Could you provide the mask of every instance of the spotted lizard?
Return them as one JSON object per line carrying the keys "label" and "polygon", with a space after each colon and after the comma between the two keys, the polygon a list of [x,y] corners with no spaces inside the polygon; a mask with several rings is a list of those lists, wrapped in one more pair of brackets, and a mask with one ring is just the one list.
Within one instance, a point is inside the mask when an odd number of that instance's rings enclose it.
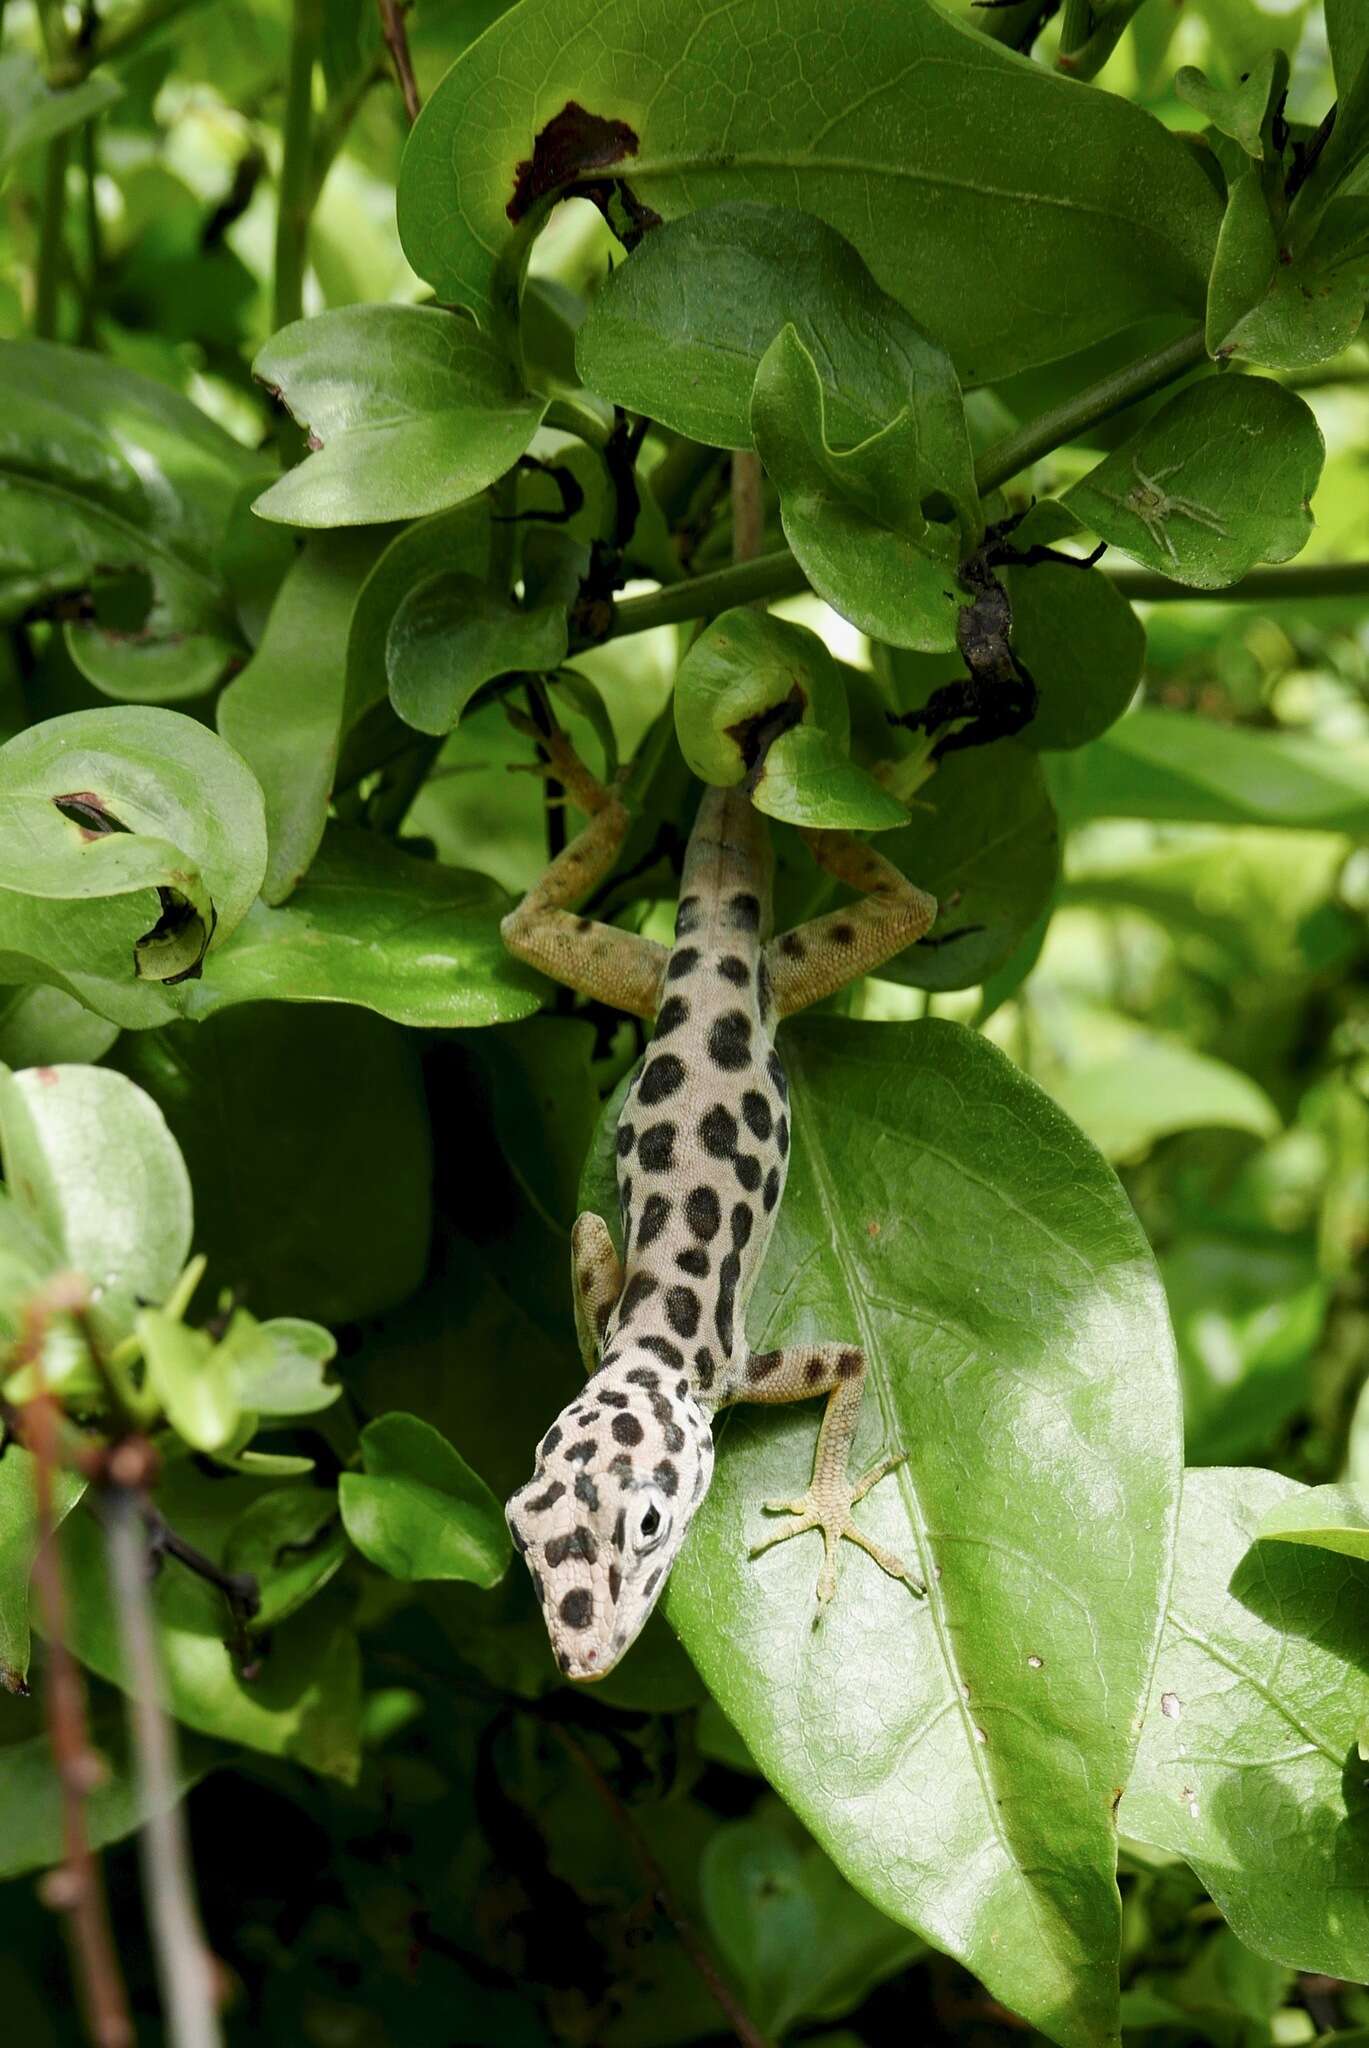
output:
{"label": "spotted lizard", "polygon": [[785,1186],[791,1131],[786,1076],[773,1038],[778,1021],[875,968],[929,931],[938,906],[877,852],[842,832],[804,834],[819,864],[861,894],[860,900],[771,938],[771,852],[765,824],[741,790],[705,789],[685,854],[673,948],[574,912],[611,870],[630,822],[622,796],[593,779],[559,730],[542,739],[546,766],[589,820],[502,925],[511,952],[576,991],[656,1023],[648,1053],[624,1100],[615,1133],[623,1257],[598,1214],[581,1214],[571,1236],[575,1322],[588,1382],[542,1437],[532,1478],[514,1492],[505,1509],[513,1540],[531,1572],[559,1667],[572,1680],[602,1679],[639,1634],[661,1593],[714,1471],[713,1416],[736,1401],[781,1403],[827,1394],[810,1487],[802,1500],[764,1503],[794,1518],[769,1544],[817,1528],[825,1545],[816,1598],[832,1598],[840,1539],[857,1543],[886,1572],[923,1591],[901,1561],[872,1541],[852,1520],[851,1509],[906,1453],[892,1452],[853,1482],[846,1471],[867,1369],[862,1349],[839,1341],[755,1353],[745,1343],[745,1314]]}

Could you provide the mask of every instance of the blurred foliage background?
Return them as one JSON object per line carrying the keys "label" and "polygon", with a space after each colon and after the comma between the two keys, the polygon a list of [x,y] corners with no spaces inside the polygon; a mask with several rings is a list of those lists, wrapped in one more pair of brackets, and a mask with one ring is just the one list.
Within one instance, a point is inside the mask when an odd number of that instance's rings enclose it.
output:
{"label": "blurred foliage background", "polygon": [[[363,1646],[359,1773],[323,1766],[340,1697],[319,1697],[305,1742],[316,1768],[190,1735],[183,1757],[203,1916],[232,1988],[225,2021],[231,2042],[369,2048],[395,2043],[662,2048],[729,2037],[707,1977],[716,1965],[765,2036],[832,2048],[877,2048],[914,2038],[1005,2044],[1023,2031],[971,1978],[860,1899],[774,1796],[664,1628],[592,1699],[553,1689],[527,1587],[411,1587],[370,1576],[352,1589]],[[1369,609],[1358,599],[1292,605],[1152,604],[1138,714],[1096,746],[1048,760],[1066,845],[1056,904],[1039,958],[995,987],[931,996],[876,980],[840,1000],[864,1018],[938,1015],[974,1022],[1054,1096],[1116,1167],[1158,1256],[1180,1346],[1190,1463],[1264,1465],[1308,1483],[1369,1478],[1365,1221],[1369,1192],[1369,858],[1334,761],[1369,746]],[[56,1058],[104,1061],[160,1100],[192,1168],[202,1247],[259,1312],[313,1315],[333,1326],[355,1415],[410,1405],[440,1415],[493,1485],[533,1437],[545,1388],[565,1384],[565,1230],[600,1101],[632,1053],[631,1034],[540,1021],[467,1035],[405,1031],[344,1010],[302,1036],[290,1011],[236,1010],[210,1024],[122,1036],[51,991],[0,990],[0,1057],[17,1068]],[[48,330],[178,389],[250,450],[281,430],[249,364],[283,318],[272,271],[291,16],[285,0],[176,7],[115,66],[122,92],[72,137]],[[1123,1844],[1125,2018],[1129,2040],[1288,2048],[1326,2036],[1369,2043],[1369,1992],[1272,1964],[1241,1945],[1181,1860]],[[407,127],[370,0],[329,0],[324,15],[304,311],[425,295],[397,244],[393,195]],[[1302,0],[1155,0],[1137,13],[1099,79],[1178,126],[1199,124],[1171,87],[1185,61],[1230,85],[1269,47],[1295,50],[1290,113],[1314,120],[1332,96],[1321,9]],[[0,2010],[8,2040],[48,2048],[80,2041],[59,1928],[34,1887],[53,1824],[34,1774],[43,1734],[33,1700],[0,1696]],[[545,858],[538,789],[503,772],[519,749],[494,706],[465,720],[407,818],[408,836],[516,891]],[[0,68],[0,334],[33,332],[51,204],[47,159],[20,120],[46,10],[7,0]],[[1287,379],[1313,406],[1329,453],[1306,562],[1364,555],[1369,481],[1369,350],[1359,344],[1330,366]],[[665,627],[585,656],[629,755],[664,703],[685,633]],[[42,623],[0,652],[0,732],[102,700]],[[156,2008],[126,1815],[110,1808],[106,1862],[120,1955],[139,2011]],[[418,0],[408,36],[423,93],[500,10],[496,0]],[[538,244],[538,272],[576,289],[601,259],[603,225],[572,204]],[[530,1390],[517,1418],[461,1415],[460,1375],[493,1358]],[[180,1505],[207,1544],[243,1513],[253,1482],[232,1476]],[[1040,370],[982,400],[985,429],[1049,403],[1057,371]],[[813,598],[782,604],[858,667],[874,660],[860,636]],[[1163,720],[1181,710],[1205,722],[1201,760],[1178,758]],[[1246,739],[1273,734],[1317,744],[1267,774]],[[370,1176],[382,1151],[398,1233],[377,1231]],[[116,1693],[95,1681],[94,1720],[118,1760]],[[1032,481],[1055,489],[1087,465],[1049,457]],[[325,1466],[338,1444],[326,1417],[306,1441]],[[192,1084],[197,1061],[221,1089],[212,1117]],[[326,1120],[338,1141],[321,1160],[308,1139]]]}

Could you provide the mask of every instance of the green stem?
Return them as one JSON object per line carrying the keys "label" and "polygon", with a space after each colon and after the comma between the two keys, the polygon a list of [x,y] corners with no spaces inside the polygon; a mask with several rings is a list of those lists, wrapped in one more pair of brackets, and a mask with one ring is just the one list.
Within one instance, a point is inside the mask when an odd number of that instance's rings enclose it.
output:
{"label": "green stem", "polygon": [[975,481],[980,494],[984,496],[1058,447],[1078,438],[1091,428],[1170,383],[1206,359],[1204,332],[1198,327],[1165,346],[1124,366],[1034,419],[985,451],[976,464]]}
{"label": "green stem", "polygon": [[1369,596],[1369,561],[1346,562],[1256,569],[1235,582],[1217,589],[1201,589],[1177,583],[1157,572],[1139,568],[1120,568],[1110,573],[1109,581],[1130,601],[1242,604]]}
{"label": "green stem", "polygon": [[97,201],[97,184],[99,169],[96,123],[92,120],[84,124],[80,132],[83,203],[86,245],[86,265],[82,280],[80,341],[83,346],[93,346],[95,338],[95,314],[103,261],[102,240]]}
{"label": "green stem", "polygon": [[310,218],[315,190],[312,149],[312,78],[320,37],[319,0],[293,0],[282,140],[273,281],[273,327],[275,331],[301,317]]}
{"label": "green stem", "polygon": [[808,587],[806,578],[796,559],[786,550],[779,550],[641,596],[622,600],[615,607],[610,639],[705,616],[757,600],[797,594]]}
{"label": "green stem", "polygon": [[46,150],[34,308],[34,334],[38,339],[53,340],[57,338],[60,280],[65,259],[65,191],[70,142],[68,133],[52,139]]}

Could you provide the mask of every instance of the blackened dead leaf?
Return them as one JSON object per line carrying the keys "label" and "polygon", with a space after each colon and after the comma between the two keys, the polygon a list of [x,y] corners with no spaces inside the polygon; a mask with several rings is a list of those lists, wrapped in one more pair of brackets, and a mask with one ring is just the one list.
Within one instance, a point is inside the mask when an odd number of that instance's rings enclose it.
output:
{"label": "blackened dead leaf", "polygon": [[506,207],[508,218],[515,224],[521,221],[539,200],[637,155],[640,139],[628,123],[592,113],[572,99],[536,135],[532,156],[517,165],[513,194]]}

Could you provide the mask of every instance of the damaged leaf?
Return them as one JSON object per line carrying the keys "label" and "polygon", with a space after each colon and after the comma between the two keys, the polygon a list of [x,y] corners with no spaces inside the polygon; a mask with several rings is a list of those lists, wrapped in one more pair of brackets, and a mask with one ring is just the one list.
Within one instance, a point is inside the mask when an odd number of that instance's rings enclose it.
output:
{"label": "damaged leaf", "polygon": [[1141,109],[1034,68],[937,8],[898,0],[865,0],[858,26],[826,0],[743,0],[721,12],[701,0],[524,0],[464,51],[430,97],[405,149],[397,205],[405,254],[442,300],[467,304],[483,323],[495,319],[528,198],[607,180],[634,233],[654,214],[667,220],[738,198],[799,208],[818,216],[854,244],[876,279],[949,354],[967,385],[1068,354],[1163,306],[1200,312],[1221,200],[1183,142]]}
{"label": "damaged leaf", "polygon": [[546,401],[525,392],[503,350],[468,320],[431,308],[363,304],[322,314],[284,327],[255,359],[254,373],[310,431],[312,453],[255,501],[263,518],[309,527],[373,524],[420,517],[469,500],[505,473],[526,449],[544,416]]}
{"label": "damaged leaf", "polygon": [[11,621],[59,608],[72,657],[89,680],[108,696],[169,700],[201,695],[247,652],[224,573],[224,545],[237,496],[244,485],[264,481],[269,469],[261,456],[245,450],[181,395],[100,355],[41,342],[0,342],[0,381],[7,395],[6,430],[0,456],[0,514],[6,538],[0,569],[0,620]]}
{"label": "damaged leaf", "polygon": [[16,736],[0,750],[0,969],[8,982],[52,982],[120,1023],[152,1023],[174,1012],[174,1003],[141,1004],[132,985],[141,980],[170,985],[197,975],[207,949],[232,933],[258,892],[267,860],[261,790],[237,753],[196,721],[165,709],[126,706],[53,718]]}

